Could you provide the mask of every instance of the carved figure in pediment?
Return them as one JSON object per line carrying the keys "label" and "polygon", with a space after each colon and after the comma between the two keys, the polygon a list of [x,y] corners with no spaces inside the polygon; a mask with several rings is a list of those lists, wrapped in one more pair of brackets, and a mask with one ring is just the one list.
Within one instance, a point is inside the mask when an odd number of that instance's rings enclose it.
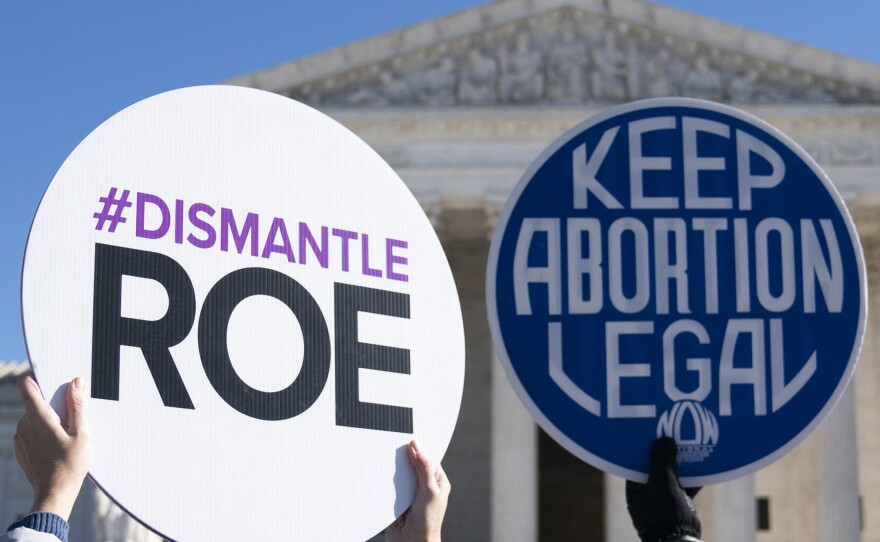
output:
{"label": "carved figure in pediment", "polygon": [[692,42],[687,40],[679,39],[669,35],[666,35],[661,37],[662,48],[669,52],[669,58],[665,70],[671,96],[679,96],[683,94],[682,89],[685,80],[692,69],[692,59],[696,53],[696,45]]}
{"label": "carved figure in pediment", "polygon": [[732,78],[728,86],[727,93],[730,100],[735,103],[748,103],[753,101],[757,88],[759,77],[759,73],[754,69],[749,69],[745,74]]}
{"label": "carved figure in pediment", "polygon": [[496,99],[497,66],[495,60],[478,49],[473,48],[468,51],[467,60],[462,70],[457,96],[460,103],[476,105],[494,103]]}
{"label": "carved figure in pediment", "polygon": [[594,70],[591,76],[591,84],[593,97],[598,99],[621,100],[626,99],[627,58],[625,53],[617,46],[615,33],[611,29],[604,31],[602,46],[593,50],[591,56]]}
{"label": "carved figure in pediment", "polygon": [[548,54],[547,65],[548,80],[547,91],[548,98],[557,102],[575,103],[581,101],[587,92],[585,69],[588,63],[588,51],[586,45],[578,40],[574,26],[569,19],[562,23],[560,34],[560,41],[553,45]]}
{"label": "carved figure in pediment", "polygon": [[322,94],[320,88],[316,85],[305,85],[297,91],[289,92],[288,97],[295,99],[308,104],[319,104],[322,100]]}
{"label": "carved figure in pediment", "polygon": [[330,104],[337,103],[353,106],[375,106],[388,105],[387,101],[382,94],[380,88],[372,86],[363,86],[352,91],[337,98],[328,100]]}
{"label": "carved figure in pediment", "polygon": [[395,76],[389,69],[383,69],[378,72],[376,84],[361,86],[328,102],[332,103],[336,102],[350,106],[382,106],[402,104],[410,100],[412,93],[412,85],[404,76]]}
{"label": "carved figure in pediment", "polygon": [[542,57],[540,51],[532,49],[529,34],[524,31],[517,34],[515,47],[513,51],[501,49],[501,58],[502,74],[500,80],[500,93],[503,100],[517,102],[535,101],[541,99],[544,89],[544,78],[541,68]]}
{"label": "carved figure in pediment", "polygon": [[[782,82],[775,84],[765,81],[759,69],[750,68],[746,73],[731,79],[727,89],[727,94],[730,100],[735,103],[778,103],[794,99],[794,91],[789,84]],[[764,65],[759,65],[762,69],[766,69]]]}
{"label": "carved figure in pediment", "polygon": [[667,48],[661,47],[653,57],[646,60],[643,63],[642,75],[643,85],[642,95],[649,97],[664,97],[672,95],[673,91],[670,81],[670,77],[668,73],[669,64],[671,55]]}
{"label": "carved figure in pediment", "polygon": [[695,61],[694,68],[687,76],[684,81],[683,92],[686,96],[718,101],[723,98],[723,84],[721,76],[718,72],[709,67],[708,59],[704,56],[698,56]]}
{"label": "carved figure in pediment", "polygon": [[815,103],[831,103],[836,101],[834,96],[830,93],[822,82],[814,77],[810,74],[803,74],[796,79],[796,86],[802,90],[804,100]]}
{"label": "carved figure in pediment", "polygon": [[778,66],[768,65],[761,63],[761,81],[756,86],[754,97],[754,101],[760,103],[778,103],[795,100],[798,93],[797,89],[791,84],[792,74],[789,68],[785,66]]}
{"label": "carved figure in pediment", "polygon": [[413,85],[405,76],[395,76],[390,70],[381,70],[378,76],[380,87],[379,87],[382,100],[387,104],[395,105],[406,103],[411,100],[413,92]]}
{"label": "carved figure in pediment", "polygon": [[449,56],[444,56],[437,65],[425,71],[420,78],[418,93],[419,102],[432,106],[451,105],[455,102],[456,77],[454,60]]}

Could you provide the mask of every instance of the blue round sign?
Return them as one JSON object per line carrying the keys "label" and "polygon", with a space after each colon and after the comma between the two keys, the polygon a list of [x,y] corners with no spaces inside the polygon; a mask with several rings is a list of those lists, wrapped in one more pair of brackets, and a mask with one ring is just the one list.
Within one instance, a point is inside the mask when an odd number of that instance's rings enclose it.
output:
{"label": "blue round sign", "polygon": [[856,230],[839,194],[812,158],[783,133],[747,113],[722,105],[695,99],[653,99],[612,108],[576,126],[546,149],[523,175],[502,212],[492,240],[487,273],[487,297],[490,326],[498,354],[514,389],[541,427],[570,452],[601,469],[637,481],[646,481],[651,441],[669,435],[679,443],[679,473],[685,486],[722,482],[753,472],[786,454],[812,432],[835,405],[854,371],[863,336],[867,302],[866,273]]}

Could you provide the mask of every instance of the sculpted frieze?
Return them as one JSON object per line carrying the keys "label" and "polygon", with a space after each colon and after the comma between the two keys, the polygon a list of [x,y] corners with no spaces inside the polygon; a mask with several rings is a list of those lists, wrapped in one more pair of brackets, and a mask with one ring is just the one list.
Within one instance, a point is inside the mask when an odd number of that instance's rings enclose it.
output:
{"label": "sculpted frieze", "polygon": [[536,104],[600,104],[663,96],[687,96],[741,104],[788,103],[880,104],[880,92],[796,69],[649,28],[620,23],[604,16],[566,8],[520,21],[486,28],[479,32],[395,56],[389,60],[296,86],[286,94],[315,105],[355,107],[430,106],[470,106]]}

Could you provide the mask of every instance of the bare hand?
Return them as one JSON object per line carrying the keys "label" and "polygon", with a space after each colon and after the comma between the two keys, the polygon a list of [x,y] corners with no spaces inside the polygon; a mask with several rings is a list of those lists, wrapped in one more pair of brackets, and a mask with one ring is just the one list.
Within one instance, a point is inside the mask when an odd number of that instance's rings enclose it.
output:
{"label": "bare hand", "polygon": [[86,415],[86,396],[82,379],[77,376],[68,387],[66,396],[68,415],[68,425],[63,427],[58,415],[44,398],[37,384],[30,374],[17,381],[25,413],[18,424],[14,440],[14,446],[17,459],[34,491],[33,512],[51,512],[67,520],[88,469],[89,459],[89,433]]}
{"label": "bare hand", "polygon": [[408,458],[418,477],[418,486],[414,500],[410,508],[386,530],[386,538],[388,542],[441,542],[441,528],[447,505],[451,485],[440,465],[433,469],[430,462],[423,454],[415,440],[410,445],[408,451]]}

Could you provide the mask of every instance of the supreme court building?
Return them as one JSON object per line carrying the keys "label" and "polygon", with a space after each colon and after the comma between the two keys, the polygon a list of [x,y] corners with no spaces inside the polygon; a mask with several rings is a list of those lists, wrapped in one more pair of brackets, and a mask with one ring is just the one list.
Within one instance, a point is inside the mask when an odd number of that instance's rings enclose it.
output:
{"label": "supreme court building", "polygon": [[[243,76],[227,83],[267,90],[305,102],[341,122],[367,142],[394,168],[427,212],[445,248],[460,294],[466,334],[466,379],[459,421],[443,465],[454,486],[443,531],[447,540],[461,542],[637,541],[626,511],[623,480],[598,471],[569,454],[538,429],[513,392],[493,353],[485,305],[485,273],[490,237],[501,208],[525,169],[550,142],[587,117],[612,105],[647,97],[688,96],[732,104],[774,125],[799,143],[826,171],[851,210],[865,251],[871,304],[861,359],[848,391],[819,430],[787,456],[752,476],[705,488],[696,500],[706,540],[714,542],[853,541],[880,542],[880,325],[877,288],[880,275],[880,67],[640,0],[502,0]],[[15,462],[11,441],[20,412],[11,376],[0,378],[0,522],[9,522],[30,507],[30,492]],[[72,519],[72,540],[92,541],[156,539],[88,486]]]}

